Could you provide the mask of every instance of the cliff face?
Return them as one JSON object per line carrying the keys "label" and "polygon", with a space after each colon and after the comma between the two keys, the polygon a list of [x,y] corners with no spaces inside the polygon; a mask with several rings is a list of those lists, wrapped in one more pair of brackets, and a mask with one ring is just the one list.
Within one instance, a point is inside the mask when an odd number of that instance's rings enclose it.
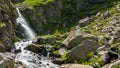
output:
{"label": "cliff face", "polygon": [[10,0],[0,0],[0,44],[1,48],[0,51],[4,51],[4,49],[8,51],[9,51],[10,48],[13,42],[14,36],[14,26],[16,19],[16,14],[15,16],[16,12],[15,9],[11,3]]}
{"label": "cliff face", "polygon": [[[100,1],[96,0],[55,0],[54,2],[50,3],[49,3],[46,5],[41,5],[33,6],[32,8],[24,5],[21,5],[19,6],[23,6],[21,10],[22,10],[24,15],[28,20],[32,26],[36,31],[38,33],[40,33],[44,31],[47,32],[46,30],[48,30],[48,32],[50,32],[49,30],[57,29],[58,27],[62,28],[60,27],[68,27],[77,23],[74,23],[79,20],[84,10],[90,11],[88,10],[92,8],[91,5],[94,4],[98,3],[102,3],[108,0],[98,0]],[[88,13],[88,14],[92,14],[92,11]],[[54,25],[57,25],[53,28],[54,27],[50,27]]]}

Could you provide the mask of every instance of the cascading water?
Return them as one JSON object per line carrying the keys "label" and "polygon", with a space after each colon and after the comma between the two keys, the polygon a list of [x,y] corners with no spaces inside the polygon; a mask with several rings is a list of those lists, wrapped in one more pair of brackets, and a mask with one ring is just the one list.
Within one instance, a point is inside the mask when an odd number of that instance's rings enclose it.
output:
{"label": "cascading water", "polygon": [[16,55],[15,61],[18,62],[18,61],[21,62],[26,65],[30,68],[58,68],[58,65],[53,64],[49,58],[47,55],[47,57],[41,56],[37,54],[32,52],[32,51],[25,50],[24,48],[32,44],[32,40],[37,37],[36,36],[36,35],[32,29],[30,28],[28,23],[25,19],[20,12],[18,8],[16,8],[16,9],[18,13],[19,17],[16,19],[17,23],[21,24],[22,28],[24,29],[25,35],[26,37],[24,38],[28,41],[22,41],[24,40],[15,43],[15,45],[16,49],[20,49],[22,51]]}
{"label": "cascading water", "polygon": [[26,38],[26,39],[30,39],[28,40],[35,38],[36,35],[32,29],[30,28],[28,23],[25,19],[21,14],[18,8],[16,8],[17,11],[19,16],[16,21],[17,21],[17,24],[21,24],[22,28],[23,27]]}

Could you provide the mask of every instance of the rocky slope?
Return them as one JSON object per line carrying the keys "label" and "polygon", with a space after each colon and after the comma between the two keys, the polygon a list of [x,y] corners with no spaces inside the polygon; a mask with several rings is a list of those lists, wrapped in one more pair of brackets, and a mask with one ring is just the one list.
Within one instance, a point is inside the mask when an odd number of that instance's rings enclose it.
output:
{"label": "rocky slope", "polygon": [[[50,48],[50,56],[52,60],[53,63],[61,65],[60,68],[77,68],[81,67],[88,68],[119,68],[120,66],[120,37],[120,8],[120,1],[118,0],[111,1],[107,0],[57,0],[44,4],[35,4],[31,5],[25,2],[27,0],[11,0],[16,6],[20,7],[20,9],[23,14],[31,26],[37,33],[39,37],[38,38],[37,42],[35,42],[31,45],[25,48],[25,49],[46,56],[47,53],[46,48]],[[19,26],[16,30],[15,25],[15,20],[17,15],[12,3],[8,0],[4,0],[0,1],[0,47],[0,51],[10,51],[11,46],[16,40],[15,31],[18,37],[20,32],[21,34],[21,31],[19,31]],[[10,65],[14,65],[14,59],[11,59],[11,55],[10,56],[6,56],[8,62],[11,60],[11,64],[4,62],[7,64],[3,65],[4,63],[3,61],[6,60],[1,56],[5,56],[4,54],[5,53],[1,54],[0,58],[3,63],[3,64],[1,63],[0,65],[5,66],[2,68],[7,68],[9,64]],[[42,2],[45,3],[46,1]],[[19,51],[15,53],[17,53],[20,51],[18,50]]]}
{"label": "rocky slope", "polygon": [[[37,48],[41,48],[40,45],[46,45],[42,47],[51,47],[51,52],[50,57],[57,57],[53,59],[53,62],[57,64],[61,64],[68,63],[66,66],[66,64],[61,66],[61,68],[67,67],[70,68],[79,68],[79,64],[84,64],[91,65],[88,67],[92,68],[93,67],[97,68],[101,68],[102,66],[106,68],[104,65],[110,66],[111,68],[115,66],[118,66],[114,64],[119,64],[119,58],[120,53],[119,48],[119,13],[120,9],[119,4],[119,0],[112,1],[104,0],[83,0],[85,1],[79,0],[74,0],[76,1],[70,0],[56,0],[53,2],[51,2],[46,5],[47,4],[33,5],[31,6],[23,1],[23,2],[18,5],[20,8],[21,6],[21,10],[24,15],[30,23],[31,27],[33,27],[40,36],[41,33],[49,34],[54,33],[51,35],[45,35],[41,36],[35,44],[27,48],[28,49],[37,53],[38,52],[39,54],[39,51],[34,51],[37,50],[39,49]],[[69,63],[73,63],[70,65],[74,67],[69,67]],[[37,46],[35,45],[36,43],[37,45]],[[83,66],[81,65],[80,65],[81,67]],[[88,68],[87,65],[86,68]],[[72,26],[72,31],[71,29]]]}

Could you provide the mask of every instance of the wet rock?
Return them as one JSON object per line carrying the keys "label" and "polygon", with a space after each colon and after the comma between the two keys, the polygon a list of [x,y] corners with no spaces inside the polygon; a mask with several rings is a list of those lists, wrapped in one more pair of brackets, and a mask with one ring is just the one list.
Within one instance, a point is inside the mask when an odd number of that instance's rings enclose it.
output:
{"label": "wet rock", "polygon": [[24,64],[20,61],[16,61],[17,66],[20,66]]}
{"label": "wet rock", "polygon": [[59,67],[61,68],[94,68],[92,66],[80,64],[64,64]]}
{"label": "wet rock", "polygon": [[98,40],[96,36],[84,33],[83,33],[79,31],[74,31],[70,32],[70,33],[67,38],[63,41],[63,44],[65,44],[67,48],[71,49],[72,48],[76,46],[82,42],[83,41],[89,39],[97,41]]}
{"label": "wet rock", "polygon": [[81,44],[79,44],[75,47],[69,51],[68,52],[66,56],[67,56],[68,61],[73,61],[79,59],[87,59],[87,54],[92,51],[93,52],[94,52],[98,49],[99,45],[97,41],[89,39],[88,40],[84,40]]}
{"label": "wet rock", "polygon": [[3,52],[5,53],[1,53],[6,57],[10,57],[15,58],[15,54],[13,53],[7,52]]}
{"label": "wet rock", "polygon": [[21,52],[21,49],[17,49],[19,50],[14,50],[14,54],[15,52],[16,54]]}
{"label": "wet rock", "polygon": [[46,43],[45,42],[45,39],[44,39],[40,37],[38,37],[37,43],[42,44]]}
{"label": "wet rock", "polygon": [[47,56],[47,51],[45,47],[43,46],[33,44],[29,46],[24,49],[37,53],[38,55],[39,53],[44,56]]}
{"label": "wet rock", "polygon": [[63,62],[63,60],[59,58],[56,58],[51,61],[55,64],[61,65]]}
{"label": "wet rock", "polygon": [[24,28],[23,28],[21,23],[18,23],[16,27],[16,33],[17,37],[22,38],[22,39],[26,38],[25,33],[25,32]]}
{"label": "wet rock", "polygon": [[0,62],[4,57],[4,56],[1,52],[0,55]]}

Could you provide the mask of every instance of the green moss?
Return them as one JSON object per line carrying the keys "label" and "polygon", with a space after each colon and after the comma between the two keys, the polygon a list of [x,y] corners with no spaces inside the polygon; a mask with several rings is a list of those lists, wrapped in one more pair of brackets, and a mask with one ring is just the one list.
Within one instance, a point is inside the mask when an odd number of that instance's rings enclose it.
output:
{"label": "green moss", "polygon": [[17,42],[18,40],[18,36],[17,38],[14,34],[13,42]]}
{"label": "green moss", "polygon": [[60,57],[66,62],[68,62],[67,57],[66,55],[68,54],[66,53]]}
{"label": "green moss", "polygon": [[0,28],[2,28],[6,26],[7,25],[3,22],[0,22]]}
{"label": "green moss", "polygon": [[29,5],[30,6],[43,5],[47,5],[49,3],[53,2],[55,0],[25,0],[24,3],[25,4]]}
{"label": "green moss", "polygon": [[54,56],[59,57],[60,57],[60,53],[59,55],[58,51],[54,51],[52,52]]}

